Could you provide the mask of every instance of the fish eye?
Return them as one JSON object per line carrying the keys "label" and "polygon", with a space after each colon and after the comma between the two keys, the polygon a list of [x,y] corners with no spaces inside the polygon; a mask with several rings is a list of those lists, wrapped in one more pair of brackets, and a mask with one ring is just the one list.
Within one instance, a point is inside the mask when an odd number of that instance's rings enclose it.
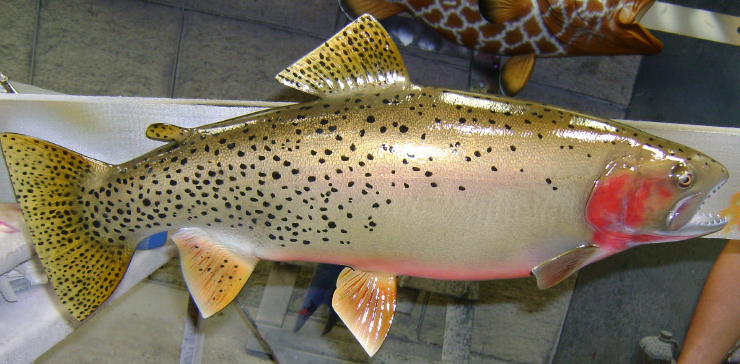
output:
{"label": "fish eye", "polygon": [[690,187],[693,183],[693,176],[689,171],[683,170],[676,174],[675,175],[675,176],[677,183],[679,187],[684,189]]}

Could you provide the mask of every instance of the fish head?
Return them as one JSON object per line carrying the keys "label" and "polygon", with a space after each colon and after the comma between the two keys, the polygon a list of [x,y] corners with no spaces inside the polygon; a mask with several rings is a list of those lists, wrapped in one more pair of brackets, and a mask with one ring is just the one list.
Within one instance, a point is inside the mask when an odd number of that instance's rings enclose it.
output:
{"label": "fish head", "polygon": [[630,152],[612,160],[595,184],[586,207],[586,219],[594,230],[593,242],[621,250],[639,244],[681,240],[713,233],[723,228],[728,221],[715,214],[709,214],[699,211],[702,205],[729,177],[727,170],[722,164],[692,149],[655,137],[655,144],[639,144],[629,148]]}
{"label": "fish head", "polygon": [[576,55],[603,55],[632,54],[653,55],[659,53],[663,47],[663,43],[653,35],[643,26],[638,22],[656,0],[589,0],[575,3],[570,7],[565,8],[571,10],[570,21],[562,25],[558,38],[570,47],[569,53]]}

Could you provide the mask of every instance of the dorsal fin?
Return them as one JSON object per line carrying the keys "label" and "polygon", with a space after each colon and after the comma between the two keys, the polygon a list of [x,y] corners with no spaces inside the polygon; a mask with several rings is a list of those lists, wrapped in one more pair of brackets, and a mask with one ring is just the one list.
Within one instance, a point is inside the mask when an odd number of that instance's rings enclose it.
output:
{"label": "dorsal fin", "polygon": [[288,86],[320,97],[330,93],[340,93],[360,89],[384,87],[396,84],[409,84],[408,77],[404,63],[396,46],[384,28],[370,15],[365,14],[352,22],[326,42],[281,72],[276,77],[278,81]]}
{"label": "dorsal fin", "polygon": [[167,142],[174,141],[178,141],[182,140],[190,134],[189,129],[169,124],[161,123],[156,123],[149,126],[146,131],[146,137],[153,140],[163,141]]}

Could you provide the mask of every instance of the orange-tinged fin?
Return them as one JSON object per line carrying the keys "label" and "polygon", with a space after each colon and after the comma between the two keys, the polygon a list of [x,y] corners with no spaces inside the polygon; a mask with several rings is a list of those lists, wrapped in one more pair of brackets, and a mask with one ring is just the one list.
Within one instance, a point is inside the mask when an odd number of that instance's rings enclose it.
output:
{"label": "orange-tinged fin", "polygon": [[101,228],[105,223],[100,215],[90,214],[90,208],[85,205],[85,200],[90,194],[97,193],[94,182],[109,172],[113,166],[92,159],[45,141],[18,134],[5,133],[0,136],[0,141],[15,193],[39,257],[50,280],[61,302],[77,320],[85,319],[110,296],[122,278],[128,266],[138,241],[129,238],[121,233],[107,232]]}
{"label": "orange-tinged fin", "polygon": [[345,0],[345,4],[350,8],[354,16],[358,16],[365,13],[370,14],[378,20],[382,20],[404,11],[403,7],[381,0]]}
{"label": "orange-tinged fin", "polygon": [[372,272],[356,271],[346,267],[340,274],[337,280],[337,287],[333,296],[332,306],[338,315],[370,356],[374,355],[382,344],[389,330],[395,313],[396,301],[397,278],[393,275]]}
{"label": "orange-tinged fin", "polygon": [[556,285],[587,264],[589,260],[600,248],[596,245],[590,244],[581,246],[559,255],[536,266],[531,272],[536,278],[539,289],[546,289]]}
{"label": "orange-tinged fin", "polygon": [[384,28],[370,15],[365,14],[352,22],[326,42],[278,74],[275,79],[287,86],[321,97],[333,93],[351,92],[360,89],[384,88],[393,85],[409,85],[407,72],[401,56],[396,46]]}
{"label": "orange-tinged fin", "polygon": [[531,12],[532,8],[531,1],[527,0],[478,0],[480,10],[484,18],[490,22],[495,24],[499,24],[525,16]]}
{"label": "orange-tinged fin", "polygon": [[146,137],[153,140],[163,141],[167,142],[174,141],[180,141],[184,139],[190,135],[190,129],[185,128],[169,124],[161,123],[156,123],[149,126],[146,131]]}
{"label": "orange-tinged fin", "polygon": [[207,318],[218,312],[229,304],[238,294],[250,276],[259,259],[238,252],[228,247],[201,229],[193,228],[184,228],[173,234],[171,238],[178,248],[180,255],[181,267],[186,284],[203,317]]}
{"label": "orange-tinged fin", "polygon": [[501,72],[500,85],[503,93],[507,96],[515,96],[526,84],[532,75],[535,63],[535,54],[533,53],[522,55],[516,55],[510,58],[504,65]]}

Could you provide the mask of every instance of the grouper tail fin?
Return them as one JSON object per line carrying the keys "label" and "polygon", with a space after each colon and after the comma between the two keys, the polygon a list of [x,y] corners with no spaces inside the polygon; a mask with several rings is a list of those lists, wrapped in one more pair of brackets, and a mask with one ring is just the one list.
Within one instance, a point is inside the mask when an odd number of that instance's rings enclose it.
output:
{"label": "grouper tail fin", "polygon": [[120,232],[108,229],[104,218],[106,206],[97,206],[95,194],[100,193],[95,184],[115,167],[79,154],[45,141],[18,134],[4,133],[0,135],[0,142],[16,196],[35,245],[36,251],[61,302],[77,320],[84,320],[110,296],[124,275],[135,249],[136,241],[131,241]]}

